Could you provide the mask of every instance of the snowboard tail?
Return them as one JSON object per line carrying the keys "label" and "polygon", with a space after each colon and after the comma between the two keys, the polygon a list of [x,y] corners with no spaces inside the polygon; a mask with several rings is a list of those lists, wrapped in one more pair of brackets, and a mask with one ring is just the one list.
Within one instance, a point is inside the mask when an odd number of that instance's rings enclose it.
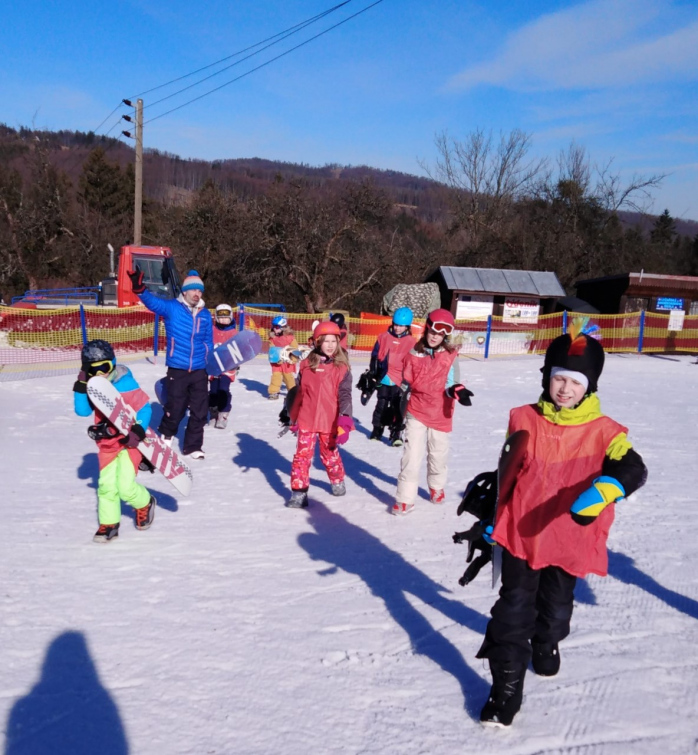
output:
{"label": "snowboard tail", "polygon": [[[139,443],[138,449],[149,462],[183,495],[189,495],[193,482],[193,475],[190,469],[175,451],[164,443],[161,437],[148,427],[144,440]],[[121,434],[127,435],[136,418],[136,413],[125,401],[117,389],[105,377],[97,376],[89,380],[87,386],[87,395],[92,403]]]}
{"label": "snowboard tail", "polygon": [[210,376],[217,377],[223,373],[231,370],[252,359],[262,351],[262,340],[257,332],[249,330],[244,330],[218,346],[209,354],[206,364],[207,371]]}

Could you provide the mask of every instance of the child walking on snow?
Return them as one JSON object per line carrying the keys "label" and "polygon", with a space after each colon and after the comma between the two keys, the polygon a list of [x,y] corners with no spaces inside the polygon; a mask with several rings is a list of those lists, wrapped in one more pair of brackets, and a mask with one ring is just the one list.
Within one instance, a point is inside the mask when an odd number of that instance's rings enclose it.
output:
{"label": "child walking on snow", "polygon": [[529,433],[523,461],[510,494],[498,503],[492,538],[502,546],[502,586],[477,657],[489,659],[493,685],[480,717],[483,724],[510,726],[522,703],[524,677],[530,660],[537,675],[554,676],[560,668],[559,644],[569,633],[576,579],[592,573],[605,577],[608,565],[606,542],[614,516],[614,502],[622,500],[644,484],[647,472],[643,462],[626,437],[627,429],[602,413],[596,390],[604,362],[604,350],[599,342],[582,331],[585,321],[575,321],[570,333],[556,338],[546,351],[543,373],[543,392],[538,402],[511,410],[508,435],[523,429]]}
{"label": "child walking on snow", "polygon": [[97,543],[106,543],[118,536],[121,513],[121,500],[125,501],[136,510],[136,529],[147,530],[153,522],[156,501],[146,488],[136,481],[136,475],[142,456],[137,446],[144,437],[152,414],[148,397],[141,389],[127,366],[117,364],[113,349],[107,341],[95,340],[86,343],[81,352],[82,366],[73,387],[74,397],[74,409],[77,415],[87,417],[94,411],[87,396],[87,381],[92,377],[100,375],[110,380],[123,396],[125,402],[137,412],[136,419],[127,436],[121,435],[99,411],[95,411],[95,424],[89,428],[88,433],[97,442],[99,467],[98,494],[98,510],[99,528],[92,539]]}
{"label": "child walking on snow", "polygon": [[[231,399],[230,386],[235,380],[238,368],[221,373],[218,377],[209,376],[209,417],[217,429],[225,429],[231,408]],[[215,348],[233,337],[237,331],[232,308],[229,304],[219,304],[216,308],[213,329],[213,343]]]}
{"label": "child walking on snow", "polygon": [[287,504],[290,508],[306,508],[308,503],[309,474],[317,439],[320,447],[320,458],[327,471],[331,483],[333,496],[342,496],[346,492],[344,480],[345,472],[337,446],[346,442],[350,431],[354,429],[352,418],[352,380],[348,358],[340,344],[340,331],[336,324],[331,322],[321,322],[313,332],[315,348],[301,364],[297,388],[289,394],[286,421],[297,428],[297,448],[292,462],[291,479],[292,494]]}
{"label": "child walking on snow", "polygon": [[407,307],[401,307],[394,312],[391,327],[379,336],[372,350],[368,377],[377,383],[377,401],[372,420],[373,429],[369,440],[378,440],[382,438],[385,426],[389,427],[389,438],[391,446],[399,446],[403,444],[401,436],[404,419],[400,410],[404,363],[407,356],[417,341],[410,332],[413,319],[412,310]]}
{"label": "child walking on snow", "polygon": [[272,400],[279,398],[282,383],[286,385],[288,392],[296,385],[295,376],[296,367],[294,363],[280,361],[280,351],[289,346],[293,349],[297,349],[298,345],[292,330],[288,325],[286,318],[282,316],[273,317],[270,333],[270,346],[269,357],[272,368],[272,375],[268,390],[268,398]]}
{"label": "child walking on snow", "polygon": [[418,479],[425,448],[427,452],[427,479],[432,503],[439,504],[444,502],[449,444],[455,401],[470,407],[473,393],[460,383],[458,352],[448,341],[456,325],[453,316],[446,309],[437,309],[428,314],[424,335],[405,359],[402,388],[404,396],[409,396],[405,414],[405,443],[392,514],[405,516],[414,509],[418,488]]}

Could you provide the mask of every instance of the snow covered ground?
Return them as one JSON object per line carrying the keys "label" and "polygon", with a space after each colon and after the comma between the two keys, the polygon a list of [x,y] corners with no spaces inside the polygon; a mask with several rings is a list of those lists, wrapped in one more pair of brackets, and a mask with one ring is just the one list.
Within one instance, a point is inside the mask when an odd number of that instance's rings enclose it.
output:
{"label": "snow covered ground", "polygon": [[[389,516],[401,451],[367,441],[371,410],[354,401],[359,428],[342,451],[347,470],[347,497],[334,499],[319,459],[314,467],[309,510],[285,509],[294,437],[277,438],[279,404],[264,397],[270,367],[260,358],[245,366],[233,390],[234,410],[228,431],[206,429],[206,461],[196,463],[193,495],[182,500],[161,476],[141,476],[160,501],[154,525],[148,532],[137,532],[125,510],[119,540],[101,547],[90,541],[96,528],[96,453],[85,431],[88,422],[72,414],[71,376],[0,384],[1,447],[0,550],[0,741],[6,754],[121,755],[371,753],[643,754],[698,753],[698,470],[698,369],[692,358],[609,356],[599,392],[606,412],[630,428],[630,436],[650,470],[647,487],[619,507],[610,540],[610,576],[579,581],[572,634],[563,645],[561,674],[550,680],[527,674],[524,707],[510,730],[486,730],[476,721],[489,687],[489,671],[475,657],[494,597],[488,571],[465,589],[458,586],[467,549],[451,542],[452,533],[471,525],[454,512],[467,481],[476,473],[495,467],[510,408],[538,397],[541,358],[462,362],[462,372],[475,395],[472,408],[457,407],[446,506],[432,506],[424,495],[415,512],[404,519]],[[149,394],[165,367],[142,362],[130,366]],[[355,381],[366,363],[358,359],[354,365]]]}

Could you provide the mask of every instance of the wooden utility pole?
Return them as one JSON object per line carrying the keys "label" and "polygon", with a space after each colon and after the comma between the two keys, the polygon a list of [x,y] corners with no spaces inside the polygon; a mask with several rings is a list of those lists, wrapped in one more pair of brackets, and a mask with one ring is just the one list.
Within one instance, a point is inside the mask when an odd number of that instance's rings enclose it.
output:
{"label": "wooden utility pole", "polygon": [[140,246],[142,239],[142,202],[143,180],[143,99],[138,99],[136,105],[135,153],[135,193],[134,216],[134,246]]}

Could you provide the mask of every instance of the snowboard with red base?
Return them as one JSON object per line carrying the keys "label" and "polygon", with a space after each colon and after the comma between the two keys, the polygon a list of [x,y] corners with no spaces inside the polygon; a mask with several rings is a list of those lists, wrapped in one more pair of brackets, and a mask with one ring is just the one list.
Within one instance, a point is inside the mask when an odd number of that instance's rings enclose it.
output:
{"label": "snowboard with red base", "polygon": [[[193,482],[193,475],[190,469],[173,449],[166,445],[160,436],[148,427],[145,439],[139,443],[138,449],[143,455],[183,495],[189,495]],[[136,418],[136,411],[124,401],[123,397],[109,380],[101,376],[94,376],[87,382],[87,394],[90,401],[121,434],[127,435]]]}
{"label": "snowboard with red base", "polygon": [[251,330],[243,330],[215,348],[207,357],[206,368],[209,376],[216,377],[225,372],[232,370],[255,357],[262,349],[262,340],[258,333]]}

